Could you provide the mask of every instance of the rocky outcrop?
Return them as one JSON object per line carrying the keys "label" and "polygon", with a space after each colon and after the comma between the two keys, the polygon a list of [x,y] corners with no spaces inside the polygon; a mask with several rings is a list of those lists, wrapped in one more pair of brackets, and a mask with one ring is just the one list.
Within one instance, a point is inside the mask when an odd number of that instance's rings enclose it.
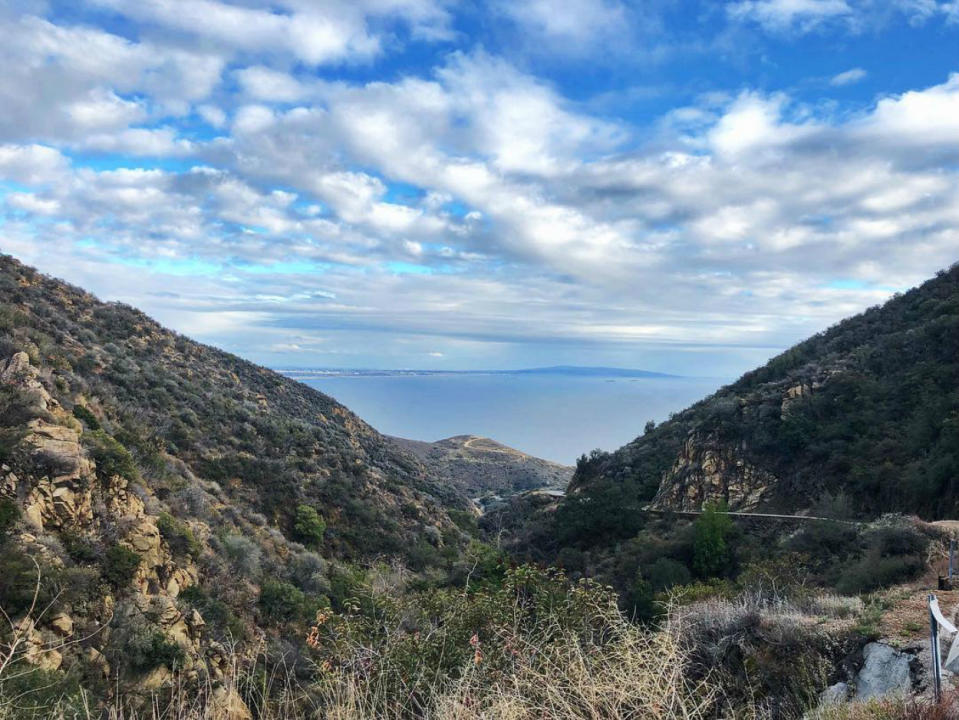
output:
{"label": "rocky outcrop", "polygon": [[862,700],[893,694],[908,694],[912,688],[911,665],[915,657],[883,643],[874,642],[866,645],[863,650],[863,665],[856,678],[856,686],[855,699]]}
{"label": "rocky outcrop", "polygon": [[708,502],[725,501],[731,510],[750,510],[756,508],[775,486],[777,479],[774,475],[757,467],[746,459],[744,446],[724,443],[713,436],[704,436],[696,431],[689,435],[673,465],[662,478],[659,491],[654,499],[653,506],[662,509],[685,510],[699,510]]}
{"label": "rocky outcrop", "polygon": [[43,386],[36,368],[31,364],[27,353],[22,351],[14,354],[5,362],[0,370],[0,384],[14,385],[21,389],[26,397],[35,398],[38,405],[42,410],[47,410],[55,402]]}
{"label": "rocky outcrop", "polygon": [[[40,538],[65,531],[73,536],[95,539],[107,528],[113,533],[122,528],[117,541],[137,554],[139,563],[130,586],[124,612],[137,614],[148,620],[163,636],[179,645],[184,651],[184,669],[195,678],[208,672],[203,631],[205,622],[198,611],[181,612],[175,601],[180,591],[198,582],[198,570],[189,558],[174,559],[159,530],[156,516],[147,514],[143,500],[129,488],[129,480],[118,475],[98,479],[96,465],[84,447],[78,426],[46,389],[26,353],[17,353],[1,366],[0,382],[18,392],[21,413],[28,418],[22,426],[22,435],[13,450],[11,464],[0,465],[0,496],[17,501],[30,532],[19,535],[22,548],[51,567],[63,564]],[[108,677],[111,668],[101,649],[108,645],[112,627],[125,621],[116,617],[113,597],[106,597],[100,608],[89,617],[100,629],[83,650],[74,642],[76,621],[63,609],[37,621],[29,618],[20,619],[24,661],[44,670],[56,670],[82,658]],[[168,668],[158,667],[140,680],[141,689],[154,690],[173,678]]]}

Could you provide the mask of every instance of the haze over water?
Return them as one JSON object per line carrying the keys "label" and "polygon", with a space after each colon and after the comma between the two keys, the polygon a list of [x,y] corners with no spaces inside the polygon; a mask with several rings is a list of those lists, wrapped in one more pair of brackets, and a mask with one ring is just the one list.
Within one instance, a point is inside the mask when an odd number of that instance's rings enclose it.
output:
{"label": "haze over water", "polygon": [[567,464],[573,464],[578,456],[595,448],[612,451],[641,433],[647,420],[659,422],[719,388],[727,380],[695,378],[618,378],[553,375],[476,374],[341,376],[302,379],[304,383],[336,398],[382,433],[431,442],[458,434],[475,434],[489,437],[532,455]]}

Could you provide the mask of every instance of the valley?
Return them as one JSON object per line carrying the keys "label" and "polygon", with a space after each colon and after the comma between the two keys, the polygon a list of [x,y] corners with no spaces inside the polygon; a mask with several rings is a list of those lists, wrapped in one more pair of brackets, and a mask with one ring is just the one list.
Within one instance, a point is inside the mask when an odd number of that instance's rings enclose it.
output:
{"label": "valley", "polygon": [[[152,702],[184,717],[353,717],[452,718],[480,705],[497,718],[518,703],[532,713],[543,703],[568,703],[556,717],[574,717],[583,703],[599,703],[604,717],[629,717],[652,701],[664,708],[658,717],[721,717],[760,707],[772,717],[798,717],[813,710],[838,719],[860,699],[897,689],[929,697],[931,657],[923,649],[922,599],[940,573],[959,507],[953,480],[959,454],[959,270],[955,267],[885,305],[840,323],[645,432],[618,450],[583,454],[574,468],[535,458],[482,436],[462,435],[427,443],[382,435],[337,401],[293,380],[167,330],[131,307],[108,303],[3,256],[0,260],[0,543],[0,604],[9,620],[0,646],[0,717],[21,717],[12,697],[33,697],[33,717],[53,717],[54,708],[123,707],[124,717],[141,717]],[[266,690],[251,680],[283,665],[291,674]],[[953,593],[940,598],[954,618]]]}

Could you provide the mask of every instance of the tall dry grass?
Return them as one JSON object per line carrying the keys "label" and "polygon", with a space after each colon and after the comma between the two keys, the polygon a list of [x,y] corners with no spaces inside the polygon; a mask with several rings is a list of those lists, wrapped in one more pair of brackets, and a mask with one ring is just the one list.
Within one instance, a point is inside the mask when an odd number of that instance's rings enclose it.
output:
{"label": "tall dry grass", "polygon": [[[623,720],[636,718],[697,720],[706,717],[715,705],[716,689],[704,680],[690,684],[685,675],[686,654],[675,628],[667,627],[652,632],[622,620],[614,640],[598,644],[584,642],[577,634],[550,627],[554,641],[547,646],[536,646],[531,640],[515,639],[516,661],[510,671],[491,675],[473,659],[455,680],[424,665],[418,671],[433,678],[425,701],[397,694],[395,682],[385,682],[382,675],[371,676],[344,670],[319,672],[317,681],[301,686],[290,669],[279,665],[266,672],[253,672],[236,662],[233,673],[216,686],[190,687],[178,680],[174,687],[145,698],[122,697],[99,709],[95,698],[86,697],[82,702],[51,703],[46,709],[0,699],[0,720],[26,717],[65,720],[90,720],[103,717],[113,720],[240,720],[250,705],[262,720],[322,718],[332,720],[409,720],[462,720],[469,717],[490,720],[580,720]],[[245,700],[244,707],[234,703],[239,697]]]}
{"label": "tall dry grass", "polygon": [[[459,720],[463,718],[480,718],[484,720],[540,720],[547,717],[559,720],[610,720],[676,718],[691,720],[706,717],[715,704],[716,688],[705,681],[688,682],[685,670],[687,657],[678,634],[668,627],[651,632],[623,621],[615,640],[599,645],[584,644],[579,637],[552,627],[551,632],[563,639],[541,647],[520,641],[515,647],[517,660],[510,672],[492,678],[473,662],[456,680],[437,679],[427,705],[416,714],[429,720]],[[339,673],[326,676],[321,687],[328,719],[335,720],[358,720],[365,717],[398,720],[409,718],[413,709],[396,696],[354,674]]]}

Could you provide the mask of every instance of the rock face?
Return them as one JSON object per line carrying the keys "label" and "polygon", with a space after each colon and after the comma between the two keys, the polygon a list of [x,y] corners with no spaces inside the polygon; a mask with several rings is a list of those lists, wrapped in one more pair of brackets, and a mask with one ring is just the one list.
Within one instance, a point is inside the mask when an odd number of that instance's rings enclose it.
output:
{"label": "rock face", "polygon": [[[129,490],[129,481],[122,477],[97,478],[95,462],[90,458],[70,418],[41,383],[39,372],[21,351],[8,360],[0,371],[0,384],[16,391],[22,400],[19,412],[26,416],[35,415],[24,423],[22,437],[13,450],[12,459],[17,471],[5,464],[0,473],[0,496],[22,503],[22,515],[34,534],[21,534],[22,545],[31,555],[54,560],[38,538],[65,531],[79,537],[94,538],[106,527],[125,529],[116,540],[136,553],[140,561],[128,590],[133,592],[125,603],[123,613],[151,618],[159,633],[183,648],[185,670],[195,670],[205,666],[204,619],[195,609],[186,615],[177,608],[175,600],[181,589],[197,584],[198,570],[189,558],[175,560],[162,538],[155,515],[146,514],[143,500]],[[24,660],[42,670],[56,670],[81,656],[108,676],[111,668],[98,647],[81,648],[68,642],[76,634],[74,618],[62,609],[41,620],[40,626],[28,617],[19,621],[24,635]],[[172,677],[168,669],[160,666],[141,680],[142,689],[157,689]],[[90,618],[96,623],[112,623],[116,618],[111,598]],[[96,634],[89,642],[108,643],[109,631]]]}
{"label": "rock face", "polygon": [[861,700],[893,694],[906,694],[912,689],[912,680],[910,668],[913,659],[911,655],[899,651],[883,643],[874,642],[866,645],[863,651],[864,657],[863,665],[856,678],[856,688],[855,699]]}
{"label": "rock face", "polygon": [[757,507],[777,481],[775,476],[755,466],[743,457],[744,448],[722,443],[712,436],[704,436],[695,431],[689,435],[672,467],[662,478],[660,490],[653,503],[654,507],[665,509],[686,510],[700,510],[706,502],[725,500],[731,510],[750,510]]}

